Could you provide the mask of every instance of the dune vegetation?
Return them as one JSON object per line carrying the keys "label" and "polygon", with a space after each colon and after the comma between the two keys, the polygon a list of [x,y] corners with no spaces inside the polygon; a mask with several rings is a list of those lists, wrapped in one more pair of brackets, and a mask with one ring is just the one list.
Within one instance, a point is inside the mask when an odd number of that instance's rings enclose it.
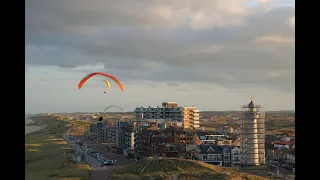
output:
{"label": "dune vegetation", "polygon": [[25,154],[26,156],[25,161],[26,175],[26,179],[31,180],[55,179],[64,180],[84,180],[88,179],[88,174],[91,170],[89,166],[84,164],[78,164],[73,160],[72,155],[73,150],[72,150],[71,146],[66,143],[62,137],[62,134],[66,132],[70,124],[69,120],[52,116],[34,116],[29,118],[36,124],[44,127],[41,130],[31,133],[25,136]]}
{"label": "dune vegetation", "polygon": [[126,179],[134,180],[138,180],[143,179],[147,180],[151,179],[164,180],[170,180],[174,177],[176,177],[180,180],[210,180],[214,179],[219,180],[244,180],[242,179],[251,180],[267,180],[268,178],[253,175],[241,172],[235,169],[210,165],[205,163],[189,160],[184,159],[168,158],[164,158],[160,159],[147,159],[138,161],[135,163],[118,170],[111,175],[110,180],[128,180]]}

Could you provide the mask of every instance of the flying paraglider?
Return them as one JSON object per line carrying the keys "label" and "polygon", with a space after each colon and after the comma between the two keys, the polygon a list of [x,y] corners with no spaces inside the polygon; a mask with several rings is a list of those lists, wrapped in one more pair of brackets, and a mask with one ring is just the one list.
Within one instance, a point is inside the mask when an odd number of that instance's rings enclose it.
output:
{"label": "flying paraglider", "polygon": [[100,117],[102,116],[98,113],[94,113],[90,116],[93,116],[91,117],[95,119]]}
{"label": "flying paraglider", "polygon": [[104,82],[105,82],[109,90],[111,87],[109,81],[105,80],[101,81]]}
{"label": "flying paraglider", "polygon": [[93,119],[98,119],[98,121],[102,121],[103,119],[103,117],[98,113],[93,113],[92,116]]}
{"label": "flying paraglider", "polygon": [[105,108],[104,112],[108,109],[112,107],[115,107],[121,109],[124,113],[124,109],[122,107],[114,105],[110,105],[112,106],[109,106]]}
{"label": "flying paraglider", "polygon": [[122,83],[119,80],[119,79],[114,76],[113,75],[101,72],[95,72],[91,73],[83,78],[79,83],[78,85],[78,89],[81,89],[85,82],[92,77],[98,75],[104,76],[109,78],[115,81],[117,85],[118,85],[121,91],[125,91],[124,90]]}
{"label": "flying paraglider", "polygon": [[[104,82],[105,82],[109,90],[111,87],[109,81],[105,80],[101,81]],[[104,93],[106,93],[105,91]]]}

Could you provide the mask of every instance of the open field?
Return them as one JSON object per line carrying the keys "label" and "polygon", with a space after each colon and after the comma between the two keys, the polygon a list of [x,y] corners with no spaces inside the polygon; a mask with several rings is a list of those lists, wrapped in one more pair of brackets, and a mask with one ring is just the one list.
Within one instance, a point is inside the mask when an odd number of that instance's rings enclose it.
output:
{"label": "open field", "polygon": [[[226,112],[214,112],[210,111],[212,112],[200,112],[200,127],[204,127],[208,130],[215,130],[226,125],[230,125],[235,128],[236,127],[240,127],[240,120],[241,112],[234,111]],[[284,133],[295,132],[295,119],[294,112],[266,112],[265,122],[266,128],[266,134],[273,134]]]}
{"label": "open field", "polygon": [[246,173],[240,172],[234,169],[222,167],[215,166],[200,162],[196,161],[181,159],[170,159],[165,158],[161,159],[149,159],[141,160],[133,164],[120,169],[115,171],[115,173],[111,175],[110,180],[128,180],[126,179],[134,180],[145,179],[147,180],[153,177],[154,178],[160,180],[171,180],[172,176],[177,176],[181,180],[203,180],[207,179],[226,180],[240,180],[244,179],[251,180],[267,180],[268,178],[252,175]]}
{"label": "open field", "polygon": [[72,148],[61,138],[60,134],[66,132],[70,123],[65,119],[61,119],[50,116],[35,116],[30,118],[38,125],[43,125],[44,127],[39,131],[28,134],[25,138],[25,148],[26,160],[25,158],[26,178],[29,180],[57,179],[62,180],[84,180],[88,179],[88,172],[92,169],[87,165],[79,165],[75,163],[72,159]]}

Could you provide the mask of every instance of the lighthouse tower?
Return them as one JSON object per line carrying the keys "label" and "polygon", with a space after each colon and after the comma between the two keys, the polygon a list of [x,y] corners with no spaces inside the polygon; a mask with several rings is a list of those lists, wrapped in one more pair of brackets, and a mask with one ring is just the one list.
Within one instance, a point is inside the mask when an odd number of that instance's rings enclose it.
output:
{"label": "lighthouse tower", "polygon": [[241,129],[241,152],[242,150],[241,163],[242,165],[257,166],[265,164],[265,122],[264,117],[265,119],[265,113],[261,109],[261,105],[255,105],[251,98],[251,102],[247,105],[242,106]]}

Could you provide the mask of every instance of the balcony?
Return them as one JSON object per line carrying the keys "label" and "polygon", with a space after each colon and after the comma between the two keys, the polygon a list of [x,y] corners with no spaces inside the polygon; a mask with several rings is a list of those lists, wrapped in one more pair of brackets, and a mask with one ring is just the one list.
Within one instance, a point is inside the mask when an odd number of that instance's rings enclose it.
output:
{"label": "balcony", "polygon": [[195,120],[199,120],[199,117],[193,117],[190,119]]}
{"label": "balcony", "polygon": [[199,128],[201,126],[199,125],[193,125],[194,128]]}
{"label": "balcony", "polygon": [[199,110],[195,109],[197,110],[190,110],[190,112],[199,112]]}
{"label": "balcony", "polygon": [[199,121],[193,121],[193,124],[199,124]]}

